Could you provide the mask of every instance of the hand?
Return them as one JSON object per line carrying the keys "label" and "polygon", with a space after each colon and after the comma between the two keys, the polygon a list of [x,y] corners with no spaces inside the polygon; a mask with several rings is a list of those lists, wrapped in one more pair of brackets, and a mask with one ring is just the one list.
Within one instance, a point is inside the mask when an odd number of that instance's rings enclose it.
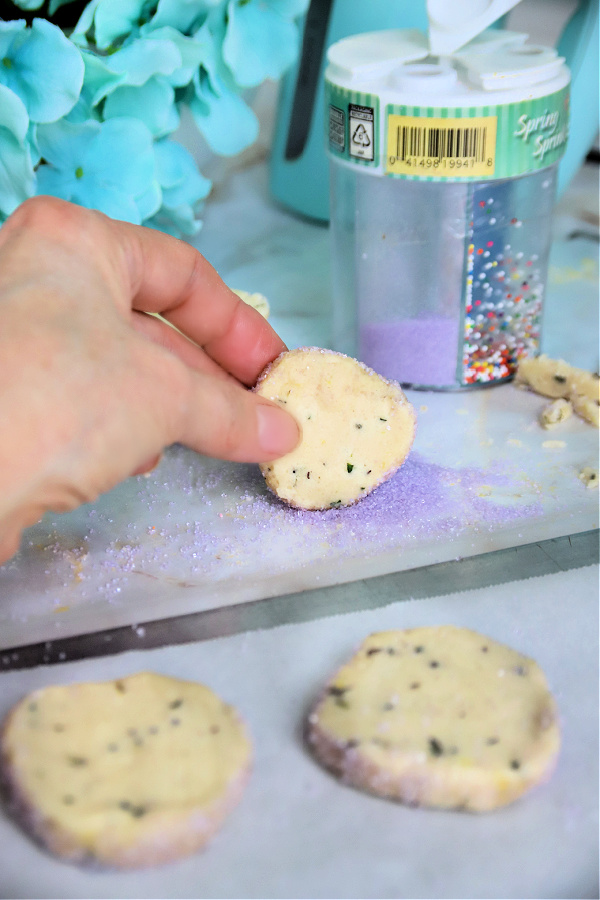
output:
{"label": "hand", "polygon": [[[286,347],[263,317],[231,292],[204,258],[192,246],[155,231],[112,220],[99,213],[42,196],[23,203],[0,230],[0,562],[18,550],[21,532],[48,511],[65,512],[96,498],[128,476],[151,468],[164,447],[179,441],[203,454],[238,461],[267,461],[290,451],[298,441],[298,425],[284,410],[247,390],[267,364]],[[146,313],[160,313],[170,324]]]}

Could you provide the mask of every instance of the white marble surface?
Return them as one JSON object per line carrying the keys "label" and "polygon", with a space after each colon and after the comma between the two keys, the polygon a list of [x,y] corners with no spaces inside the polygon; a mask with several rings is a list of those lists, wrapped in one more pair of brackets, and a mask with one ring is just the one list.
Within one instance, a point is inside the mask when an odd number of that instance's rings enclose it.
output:
{"label": "white marble surface", "polygon": [[[592,898],[598,896],[598,566],[488,588],[409,602],[404,599],[381,608],[199,643],[2,674],[0,678],[0,719],[24,693],[51,683],[115,678],[144,669],[205,682],[240,710],[250,728],[255,750],[254,773],[241,803],[204,853],[159,869],[126,874],[88,872],[57,861],[36,848],[0,810],[0,896],[8,898],[492,898]],[[371,631],[446,623],[469,627],[505,643],[536,659],[544,670],[561,712],[562,746],[557,768],[550,781],[501,811],[481,815],[407,808],[342,786],[316,764],[301,744],[302,721],[321,684]]]}
{"label": "white marble surface", "polygon": [[[149,478],[130,479],[92,505],[65,516],[49,516],[27,533],[21,554],[0,570],[0,649],[158,619],[402,570],[594,529],[598,526],[598,492],[587,490],[577,476],[584,466],[594,465],[598,455],[598,431],[575,416],[554,432],[543,431],[536,420],[546,400],[508,385],[460,393],[409,392],[418,414],[418,432],[410,458],[396,478],[352,510],[303,518],[270,498],[256,467],[210,461],[176,447]],[[266,162],[259,158],[219,179],[204,215],[205,226],[195,242],[231,286],[266,294],[272,306],[272,322],[289,346],[329,343],[329,242],[327,228],[283,211],[268,198]],[[549,353],[593,370],[598,364],[597,244],[589,238],[568,239],[566,230],[554,244],[545,317],[544,346]],[[591,192],[584,192],[559,218],[565,230]]]}

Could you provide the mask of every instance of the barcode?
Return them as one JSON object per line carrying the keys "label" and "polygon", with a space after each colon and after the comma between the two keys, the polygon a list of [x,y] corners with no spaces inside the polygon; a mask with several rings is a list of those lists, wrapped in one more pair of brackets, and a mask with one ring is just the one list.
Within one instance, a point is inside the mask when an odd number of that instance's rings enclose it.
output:
{"label": "barcode", "polygon": [[477,162],[485,162],[486,152],[487,131],[486,127],[450,127],[446,128],[432,127],[418,127],[412,126],[398,126],[396,141],[396,158],[401,161],[405,161],[410,158],[425,158],[438,160],[451,159],[471,159]]}
{"label": "barcode", "polygon": [[497,126],[497,116],[481,116],[465,118],[454,117],[410,116],[389,112],[387,123],[387,150],[386,173],[402,177],[434,179],[456,179],[493,176],[495,165]]}

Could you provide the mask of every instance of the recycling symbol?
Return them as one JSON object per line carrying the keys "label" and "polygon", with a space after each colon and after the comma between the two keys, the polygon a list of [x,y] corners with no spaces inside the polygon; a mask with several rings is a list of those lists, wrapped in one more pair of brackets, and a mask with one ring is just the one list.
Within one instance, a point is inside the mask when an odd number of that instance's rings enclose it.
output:
{"label": "recycling symbol", "polygon": [[352,142],[367,148],[366,147],[370,146],[371,142],[367,131],[362,123],[359,123],[352,136]]}

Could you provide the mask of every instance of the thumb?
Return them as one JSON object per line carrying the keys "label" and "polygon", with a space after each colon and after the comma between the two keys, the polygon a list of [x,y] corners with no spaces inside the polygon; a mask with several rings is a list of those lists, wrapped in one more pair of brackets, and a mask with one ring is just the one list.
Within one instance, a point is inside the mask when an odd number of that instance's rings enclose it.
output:
{"label": "thumb", "polygon": [[178,440],[205,455],[240,462],[265,462],[282,456],[294,449],[300,438],[300,430],[296,421],[291,415],[276,404],[247,390],[236,382],[223,380],[198,372],[192,372],[190,398],[184,419],[183,433]]}

